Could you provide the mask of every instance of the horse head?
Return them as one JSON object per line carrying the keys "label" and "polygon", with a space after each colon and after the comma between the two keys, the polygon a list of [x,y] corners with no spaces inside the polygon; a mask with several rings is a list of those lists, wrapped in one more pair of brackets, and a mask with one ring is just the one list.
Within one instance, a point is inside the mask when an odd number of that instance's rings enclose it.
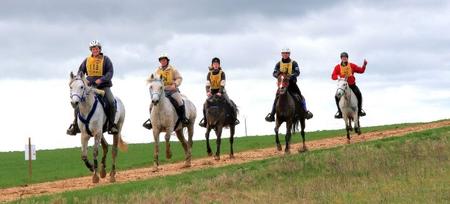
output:
{"label": "horse head", "polygon": [[162,93],[163,95],[164,89],[164,83],[163,79],[159,76],[152,74],[151,75],[147,80],[148,85],[149,83],[149,90],[151,97],[152,103],[155,105],[157,105],[161,98]]}
{"label": "horse head", "polygon": [[336,92],[335,96],[338,98],[340,98],[344,95],[345,95],[346,92],[349,87],[347,80],[347,78],[340,78],[339,80],[338,78],[338,83]]}
{"label": "horse head", "polygon": [[278,93],[283,94],[285,94],[288,86],[289,86],[289,83],[290,75],[284,73],[280,73],[277,78],[278,80],[277,84],[278,88]]}
{"label": "horse head", "polygon": [[84,102],[90,90],[87,84],[88,84],[84,74],[79,74],[75,76],[71,71],[70,76],[70,83],[69,81],[70,93],[71,103],[73,107],[77,107],[80,102]]}

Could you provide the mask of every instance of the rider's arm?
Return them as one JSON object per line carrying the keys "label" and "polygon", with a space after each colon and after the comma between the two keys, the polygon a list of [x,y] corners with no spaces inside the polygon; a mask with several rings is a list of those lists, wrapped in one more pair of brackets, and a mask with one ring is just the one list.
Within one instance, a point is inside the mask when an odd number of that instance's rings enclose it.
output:
{"label": "rider's arm", "polygon": [[221,80],[220,84],[221,86],[219,92],[222,93],[223,93],[226,82],[225,74],[222,70],[221,76]]}
{"label": "rider's arm", "polygon": [[294,60],[292,64],[293,68],[292,66],[293,70],[292,73],[292,77],[293,77],[297,78],[300,74],[300,71],[298,63],[295,61]]}
{"label": "rider's arm", "polygon": [[86,63],[87,59],[85,59],[81,64],[78,70],[78,74],[86,74]]}
{"label": "rider's arm", "polygon": [[174,73],[173,71],[174,77],[174,83],[176,87],[179,87],[180,86],[182,82],[182,78],[179,72],[177,71],[179,70],[174,69]]}
{"label": "rider's arm", "polygon": [[111,81],[114,72],[112,63],[108,56],[104,56],[104,64],[105,62],[104,69],[104,75],[100,78],[102,82],[107,82]]}
{"label": "rider's arm", "polygon": [[338,65],[336,65],[331,76],[332,80],[337,80],[340,73],[339,74],[340,70],[340,66]]}
{"label": "rider's arm", "polygon": [[208,72],[207,76],[205,90],[206,88],[206,93],[210,92],[210,72]]}
{"label": "rider's arm", "polygon": [[350,65],[353,71],[357,73],[364,73],[366,68],[365,66],[361,67],[358,66],[358,65],[351,63],[350,64]]}
{"label": "rider's arm", "polygon": [[273,77],[278,78],[278,76],[280,72],[280,63],[278,62],[275,67],[273,73]]}

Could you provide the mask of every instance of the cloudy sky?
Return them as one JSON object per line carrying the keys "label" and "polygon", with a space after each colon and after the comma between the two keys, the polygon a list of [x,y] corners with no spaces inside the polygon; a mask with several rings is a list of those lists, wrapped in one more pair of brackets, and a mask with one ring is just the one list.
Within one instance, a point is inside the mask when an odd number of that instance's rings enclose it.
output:
{"label": "cloudy sky", "polygon": [[[75,1],[71,2],[51,0],[29,1],[5,0],[0,8],[0,114],[3,141],[0,145],[0,151],[21,150],[28,137],[32,137],[39,149],[79,146],[79,137],[69,137],[64,134],[72,119],[68,84],[69,71],[76,71],[82,60],[89,54],[88,43],[96,38],[103,43],[103,52],[111,58],[115,69],[113,93],[124,101],[127,112],[123,138],[130,142],[153,142],[151,133],[140,126],[148,115],[149,98],[145,78],[158,65],[157,56],[163,52],[169,53],[173,65],[178,68],[185,79],[180,90],[194,101],[199,111],[205,98],[204,84],[207,68],[212,57],[219,56],[228,79],[227,90],[241,109],[240,120],[247,119],[248,135],[272,134],[273,124],[264,122],[264,117],[270,109],[276,88],[271,73],[275,64],[280,58],[280,48],[291,47],[293,58],[300,63],[301,75],[298,83],[307,100],[308,107],[315,115],[314,119],[308,122],[308,131],[343,127],[343,121],[332,119],[336,110],[333,98],[336,88],[335,82],[329,79],[332,69],[339,61],[339,52],[348,51],[351,60],[360,66],[365,58],[369,63],[365,74],[357,76],[357,82],[363,94],[365,109],[368,115],[361,120],[363,126],[402,122],[425,121],[448,118],[450,114],[450,31],[450,2],[437,0],[423,1],[260,1],[253,0],[241,1],[154,1],[132,0],[125,4],[120,1]],[[203,139],[204,130],[197,126],[195,139]],[[244,125],[239,125],[236,133],[240,136],[245,135]]]}

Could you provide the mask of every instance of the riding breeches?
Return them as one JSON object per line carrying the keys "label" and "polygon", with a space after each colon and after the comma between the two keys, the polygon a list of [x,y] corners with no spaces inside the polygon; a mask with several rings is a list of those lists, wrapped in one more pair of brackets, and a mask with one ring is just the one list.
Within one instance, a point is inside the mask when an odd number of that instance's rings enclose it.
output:
{"label": "riding breeches", "polygon": [[177,102],[178,106],[182,106],[184,104],[183,101],[182,97],[179,91],[166,91],[165,93],[167,97],[171,98]]}
{"label": "riding breeches", "polygon": [[108,118],[110,122],[110,123],[114,123],[116,111],[115,99],[110,89],[110,87],[104,87],[100,89],[105,92],[104,99],[106,100],[103,100],[107,103],[106,105],[106,109],[105,111]]}
{"label": "riding breeches", "polygon": [[356,96],[358,100],[358,110],[361,111],[362,109],[362,95],[358,87],[358,85],[357,87],[355,83],[354,85],[349,85],[349,89],[350,87]]}

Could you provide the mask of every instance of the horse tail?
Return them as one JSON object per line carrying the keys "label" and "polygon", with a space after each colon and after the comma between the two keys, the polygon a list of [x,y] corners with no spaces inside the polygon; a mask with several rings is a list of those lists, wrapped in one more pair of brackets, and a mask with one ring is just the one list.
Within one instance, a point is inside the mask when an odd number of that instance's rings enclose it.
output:
{"label": "horse tail", "polygon": [[119,133],[118,138],[118,148],[123,152],[127,152],[128,150],[128,144],[124,141],[123,141],[121,133]]}

